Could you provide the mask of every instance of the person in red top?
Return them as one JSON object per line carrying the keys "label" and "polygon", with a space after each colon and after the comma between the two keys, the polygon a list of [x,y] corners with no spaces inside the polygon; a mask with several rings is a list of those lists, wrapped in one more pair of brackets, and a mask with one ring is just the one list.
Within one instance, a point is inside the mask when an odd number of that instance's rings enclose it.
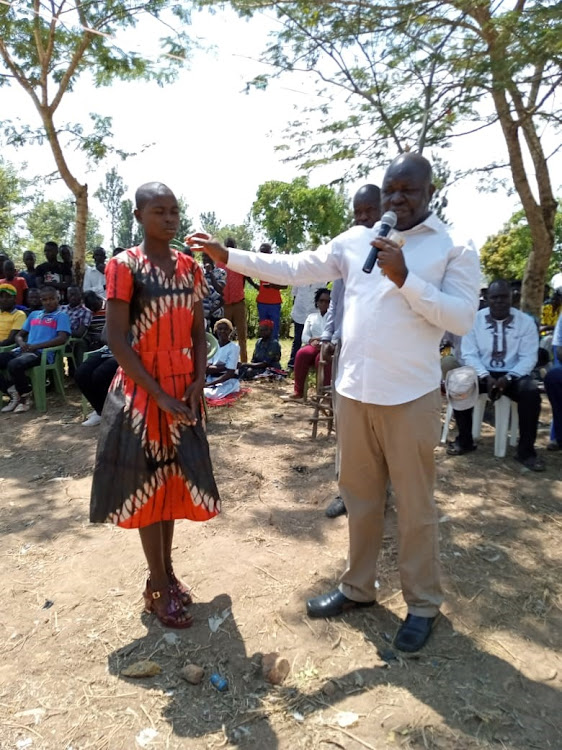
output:
{"label": "person in red top", "polygon": [[[258,288],[248,277],[226,268],[225,264],[217,263],[217,267],[225,269],[227,274],[227,278],[226,285],[222,291],[224,306],[224,318],[228,319],[233,325],[236,330],[240,352],[240,361],[244,363],[248,362],[247,351],[247,314],[244,289],[246,281]],[[225,240],[226,247],[236,248],[236,241],[230,237]]]}
{"label": "person in red top", "polygon": [[[286,288],[286,285],[279,285],[260,280],[259,291],[257,297],[258,316],[260,320],[268,319],[273,321],[274,325],[272,338],[278,340],[279,336],[281,309],[281,297],[280,290]],[[259,247],[259,252],[269,254],[273,252],[270,243],[264,243]]]}
{"label": "person in red top", "polygon": [[15,266],[12,260],[5,260],[3,270],[4,278],[0,279],[0,283],[5,283],[10,284],[16,288],[16,300],[15,304],[18,306],[23,306],[24,302],[24,293],[28,286],[26,281],[23,277],[17,276]]}

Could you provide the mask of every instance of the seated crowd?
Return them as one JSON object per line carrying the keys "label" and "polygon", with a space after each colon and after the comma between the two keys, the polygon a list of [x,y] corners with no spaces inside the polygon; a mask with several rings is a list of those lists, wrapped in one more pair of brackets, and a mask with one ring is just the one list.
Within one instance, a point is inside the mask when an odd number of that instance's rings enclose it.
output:
{"label": "seated crowd", "polygon": [[[0,389],[10,398],[0,411],[18,413],[30,410],[31,390],[28,371],[40,363],[42,350],[64,345],[70,371],[93,410],[83,425],[90,426],[99,424],[105,398],[118,365],[105,341],[105,250],[99,246],[93,250],[94,265],[86,267],[82,288],[73,282],[72,248],[49,241],[44,246],[45,262],[36,266],[36,254],[26,250],[22,258],[24,269],[18,272],[12,259],[0,255]],[[446,333],[441,346],[443,379],[453,390],[466,383],[472,394],[464,400],[452,399],[458,435],[446,448],[453,457],[475,450],[472,421],[475,398],[486,393],[491,403],[504,396],[517,403],[519,422],[519,440],[515,458],[530,470],[543,471],[544,463],[534,450],[541,405],[541,373],[544,377],[544,389],[552,405],[553,418],[549,450],[562,450],[562,274],[556,274],[560,281],[544,304],[540,321],[519,310],[520,284],[497,280],[483,293],[473,329],[461,339]],[[209,290],[203,306],[208,331],[214,333],[218,344],[207,365],[205,395],[211,402],[239,392],[241,380],[285,378],[278,335],[280,312],[279,291],[217,265],[205,254],[201,262]],[[308,372],[322,368],[324,386],[331,383],[332,358],[339,347],[345,289],[339,279],[329,288],[312,285],[292,288],[294,339],[287,370],[294,370],[293,390],[284,400],[302,402]],[[261,292],[257,302],[260,315],[257,341],[250,363],[246,353],[247,325],[244,285],[248,282]],[[372,226],[378,218],[377,209],[378,194],[374,186],[365,186],[354,197],[355,222]],[[259,252],[271,252],[271,246],[264,242]],[[235,248],[236,242],[230,237],[225,244]],[[467,380],[463,370],[471,367]]]}

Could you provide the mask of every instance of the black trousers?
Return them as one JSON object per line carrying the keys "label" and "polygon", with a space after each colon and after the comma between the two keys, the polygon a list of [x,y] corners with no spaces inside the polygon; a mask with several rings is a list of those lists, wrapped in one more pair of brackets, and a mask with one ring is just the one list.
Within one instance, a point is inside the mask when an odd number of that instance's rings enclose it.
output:
{"label": "black trousers", "polygon": [[92,355],[78,367],[74,375],[75,381],[83,394],[97,413],[101,415],[106,397],[113,378],[118,367],[118,363],[114,357],[98,353]]}
{"label": "black trousers", "polygon": [[[537,385],[531,377],[527,376],[510,381],[503,394],[518,404],[519,428],[519,442],[517,452],[519,458],[524,459],[536,455],[534,445],[536,438],[541,402]],[[454,413],[458,428],[458,439],[460,447],[464,449],[469,449],[473,442],[472,435],[472,427],[473,409],[460,411],[454,409]],[[495,372],[491,375],[497,379],[507,373],[501,372]],[[480,393],[486,393],[486,386],[480,381]]]}

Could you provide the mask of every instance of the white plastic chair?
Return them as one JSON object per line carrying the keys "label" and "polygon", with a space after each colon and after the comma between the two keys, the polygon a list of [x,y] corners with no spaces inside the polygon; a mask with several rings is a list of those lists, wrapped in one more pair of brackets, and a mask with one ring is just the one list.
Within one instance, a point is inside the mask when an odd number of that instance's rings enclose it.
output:
{"label": "white plastic chair", "polygon": [[[506,456],[508,434],[511,447],[516,446],[519,424],[517,403],[505,396],[503,396],[494,402],[495,416],[495,432],[494,455],[501,458]],[[472,434],[474,440],[480,439],[481,429],[486,403],[488,399],[487,394],[480,394],[473,411]],[[448,435],[450,422],[453,415],[452,405],[448,402],[444,424],[441,437],[441,444],[446,443]]]}
{"label": "white plastic chair", "polygon": [[[509,442],[512,447],[516,445],[519,426],[518,411],[518,404],[505,396],[503,396],[494,402],[495,418],[495,431],[494,456],[502,458],[506,455],[508,435],[509,435]],[[473,416],[472,429],[473,439],[478,439],[481,433],[481,429],[487,398],[487,394],[481,394],[474,409]]]}

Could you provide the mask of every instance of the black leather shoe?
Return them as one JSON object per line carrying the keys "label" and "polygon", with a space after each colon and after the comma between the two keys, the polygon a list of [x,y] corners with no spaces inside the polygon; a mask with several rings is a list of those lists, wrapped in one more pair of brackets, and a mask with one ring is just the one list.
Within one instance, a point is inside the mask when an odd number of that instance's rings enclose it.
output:
{"label": "black leather shoe", "polygon": [[343,594],[338,588],[325,594],[312,598],[307,601],[307,612],[308,616],[314,618],[329,617],[333,617],[355,608],[363,608],[372,606],[376,603],[375,600],[366,602],[358,602],[350,599]]}
{"label": "black leather shoe", "polygon": [[344,502],[341,496],[337,496],[328,507],[325,512],[325,515],[329,518],[335,518],[342,515],[346,514],[347,512]]}
{"label": "black leather shoe", "polygon": [[399,629],[394,640],[394,646],[401,651],[410,652],[415,652],[421,649],[428,640],[437,617],[424,617],[408,614],[404,622]]}

